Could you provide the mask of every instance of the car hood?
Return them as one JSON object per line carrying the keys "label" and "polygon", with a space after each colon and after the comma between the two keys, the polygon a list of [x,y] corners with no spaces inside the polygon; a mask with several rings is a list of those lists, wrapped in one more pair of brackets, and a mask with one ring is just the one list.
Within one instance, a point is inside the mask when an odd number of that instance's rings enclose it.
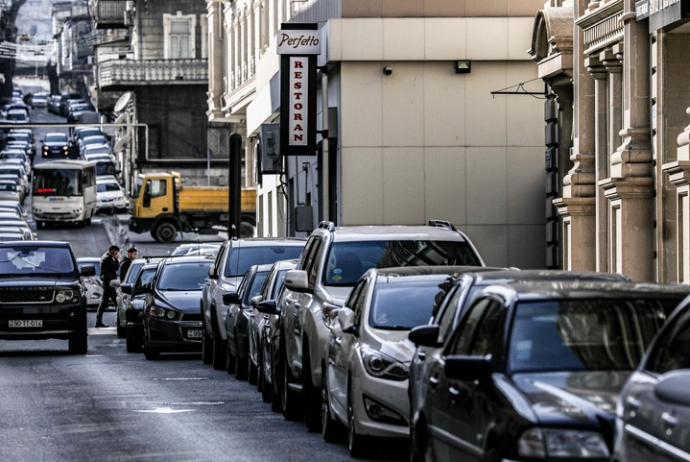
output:
{"label": "car hood", "polygon": [[529,404],[537,419],[543,424],[556,423],[589,421],[594,423],[602,419],[610,421],[614,418],[616,404],[621,391],[632,371],[585,371],[581,372],[527,373],[513,375],[512,382],[522,396]]}
{"label": "car hood", "polygon": [[165,303],[178,310],[187,313],[200,311],[201,290],[196,291],[161,291],[157,292],[157,297],[161,299]]}
{"label": "car hood", "polygon": [[124,197],[124,193],[123,192],[113,191],[109,191],[105,192],[101,192],[97,193],[97,199],[112,199],[117,198]]}

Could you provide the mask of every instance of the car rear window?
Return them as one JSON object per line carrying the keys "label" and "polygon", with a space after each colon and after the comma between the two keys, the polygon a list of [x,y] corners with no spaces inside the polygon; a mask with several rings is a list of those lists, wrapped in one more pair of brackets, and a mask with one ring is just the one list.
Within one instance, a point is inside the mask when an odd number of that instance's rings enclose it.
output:
{"label": "car rear window", "polygon": [[213,263],[209,260],[208,262],[181,263],[169,264],[162,269],[160,277],[157,284],[158,290],[169,291],[193,291],[202,290],[205,280],[208,275],[208,268]]}
{"label": "car rear window", "polygon": [[369,325],[375,328],[390,330],[409,330],[418,325],[427,324],[430,318],[436,295],[440,291],[439,284],[445,279],[439,279],[434,281],[416,281],[412,283],[403,283],[391,285],[378,285],[374,292],[370,310]]}
{"label": "car rear window", "polygon": [[303,247],[297,245],[289,246],[281,246],[275,245],[275,246],[235,248],[231,250],[226,262],[224,273],[224,277],[232,277],[243,276],[251,266],[256,265],[270,264],[280,260],[295,259],[300,257]]}

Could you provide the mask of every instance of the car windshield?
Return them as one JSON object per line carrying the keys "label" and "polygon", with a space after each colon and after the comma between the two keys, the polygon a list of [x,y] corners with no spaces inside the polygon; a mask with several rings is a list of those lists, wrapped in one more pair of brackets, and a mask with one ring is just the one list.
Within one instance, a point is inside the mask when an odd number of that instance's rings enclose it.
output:
{"label": "car windshield", "polygon": [[66,143],[68,142],[68,138],[66,134],[58,133],[50,133],[52,134],[47,134],[44,141],[47,142],[62,142]]}
{"label": "car windshield", "polygon": [[113,163],[109,161],[104,162],[96,162],[96,172],[97,176],[115,176],[117,172]]}
{"label": "car windshield", "polygon": [[256,265],[270,264],[280,260],[292,259],[299,258],[303,248],[301,245],[282,246],[278,245],[273,246],[257,247],[241,247],[231,250],[224,269],[224,276],[229,277],[240,276],[244,275],[251,266]]}
{"label": "car windshield", "polygon": [[436,295],[439,291],[439,285],[445,278],[432,281],[419,281],[391,284],[380,284],[375,288],[370,306],[369,325],[375,328],[391,330],[409,330],[418,325],[427,324],[430,318]]}
{"label": "car windshield", "polygon": [[659,300],[639,299],[583,299],[540,302],[525,302],[517,304],[512,326],[508,350],[508,367],[513,372],[578,371],[605,370],[633,370],[637,366],[649,344],[678,300],[669,301],[664,305]]}
{"label": "car windshield", "polygon": [[427,265],[431,266],[448,265],[480,266],[480,262],[472,248],[464,241],[393,240],[386,241],[335,242],[332,246],[327,261],[327,265],[323,283],[330,286],[353,286],[366,270],[373,268],[382,268]]}
{"label": "car windshield", "polygon": [[213,262],[209,260],[210,261],[198,262],[172,263],[165,266],[162,270],[157,285],[157,289],[165,291],[198,291],[202,290],[205,280],[208,275],[208,268]]}
{"label": "car windshield", "polygon": [[56,273],[73,273],[75,268],[71,253],[68,248],[62,247],[44,247],[32,245],[33,246],[17,246],[0,248],[0,275],[8,276],[19,275],[34,275]]}
{"label": "car windshield", "polygon": [[120,191],[120,187],[117,183],[113,183],[107,182],[109,183],[97,183],[97,192],[116,192]]}
{"label": "car windshield", "polygon": [[17,187],[16,184],[10,183],[0,183],[0,191],[8,191],[15,192],[17,191]]}

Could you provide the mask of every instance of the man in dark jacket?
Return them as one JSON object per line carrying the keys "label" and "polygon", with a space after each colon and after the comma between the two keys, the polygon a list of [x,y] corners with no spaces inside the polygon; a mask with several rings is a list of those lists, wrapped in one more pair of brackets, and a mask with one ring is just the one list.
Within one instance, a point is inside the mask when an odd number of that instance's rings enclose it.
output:
{"label": "man in dark jacket", "polygon": [[127,255],[122,261],[120,265],[120,279],[123,281],[129,268],[131,265],[134,259],[136,259],[137,253],[137,248],[132,247],[127,250]]}
{"label": "man in dark jacket", "polygon": [[102,322],[103,314],[107,307],[109,299],[116,305],[116,292],[114,288],[110,286],[110,282],[118,277],[117,273],[120,266],[118,258],[119,252],[119,247],[113,245],[109,247],[108,251],[103,257],[100,263],[101,271],[101,279],[103,287],[103,294],[101,302],[97,310],[95,327],[100,328],[109,327]]}

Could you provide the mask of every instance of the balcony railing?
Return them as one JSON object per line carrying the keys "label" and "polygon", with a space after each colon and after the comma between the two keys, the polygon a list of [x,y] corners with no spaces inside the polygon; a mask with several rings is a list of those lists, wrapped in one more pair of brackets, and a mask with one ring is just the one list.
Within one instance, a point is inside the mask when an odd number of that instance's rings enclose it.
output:
{"label": "balcony railing", "polygon": [[183,84],[189,85],[198,84],[208,84],[208,61],[204,59],[179,59],[141,60],[119,59],[106,61],[98,65],[98,81],[100,88],[107,89],[125,88],[133,86]]}
{"label": "balcony railing", "polygon": [[128,26],[125,15],[132,13],[126,11],[127,1],[121,0],[96,0],[94,7],[94,21],[97,29],[101,29],[124,28]]}

